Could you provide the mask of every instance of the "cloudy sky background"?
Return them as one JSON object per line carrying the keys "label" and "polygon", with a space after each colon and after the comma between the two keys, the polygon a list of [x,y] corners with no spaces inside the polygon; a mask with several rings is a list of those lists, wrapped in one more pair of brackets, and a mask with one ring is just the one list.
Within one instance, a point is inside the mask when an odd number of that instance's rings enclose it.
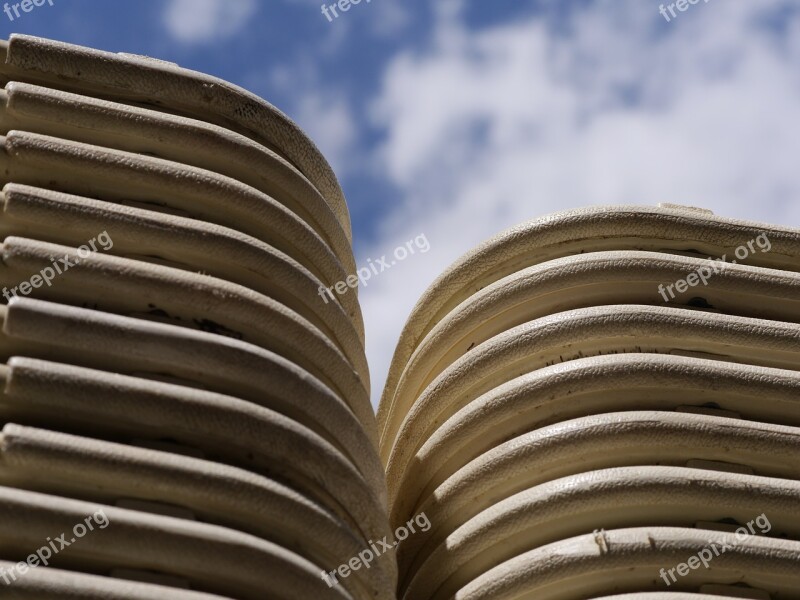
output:
{"label": "cloudy sky background", "polygon": [[593,204],[652,204],[671,202],[707,207],[722,215],[800,227],[800,3],[795,0],[701,0],[668,24],[655,0],[370,0],[365,0],[331,23],[321,14],[321,0],[56,0],[12,22],[0,14],[5,37],[12,32],[29,33],[109,50],[147,54],[224,78],[252,90],[288,113],[312,136],[336,170],[349,201],[358,262],[364,265],[423,233],[432,247],[427,254],[413,256],[372,280],[360,294],[366,322],[374,398],[378,398],[400,329],[419,295],[450,263],[481,241],[514,224],[555,211]]}

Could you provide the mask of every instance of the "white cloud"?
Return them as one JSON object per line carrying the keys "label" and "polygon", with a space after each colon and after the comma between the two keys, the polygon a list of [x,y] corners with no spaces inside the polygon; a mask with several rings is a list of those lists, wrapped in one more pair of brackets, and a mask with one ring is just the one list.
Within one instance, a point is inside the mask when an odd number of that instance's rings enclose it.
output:
{"label": "white cloud", "polygon": [[203,43],[212,42],[234,36],[244,28],[257,9],[257,0],[168,0],[163,13],[163,25],[173,38],[182,43]]}
{"label": "white cloud", "polygon": [[513,224],[554,211],[592,204],[673,202],[707,207],[722,215],[798,226],[800,222],[800,171],[796,164],[800,148],[800,78],[797,40],[764,23],[779,14],[785,31],[800,31],[798,12],[777,13],[792,3],[778,0],[740,0],[696,5],[666,26],[655,4],[632,0],[602,0],[574,11],[558,29],[540,16],[470,32],[459,17],[460,2],[442,2],[433,40],[425,51],[398,54],[386,70],[381,93],[372,105],[373,122],[386,133],[380,152],[384,174],[400,189],[403,200],[383,224],[380,246],[367,249],[363,258],[379,256],[423,231],[432,245],[430,253],[410,259],[370,283],[361,296],[367,326],[368,348],[376,399],[404,320],[423,291],[452,261],[484,239]]}
{"label": "white cloud", "polygon": [[357,129],[349,104],[344,97],[333,92],[327,93],[313,93],[309,92],[302,97],[294,108],[293,115],[302,128],[317,145],[340,179],[353,167],[354,157],[353,150]]}
{"label": "white cloud", "polygon": [[334,82],[327,83],[323,81],[318,65],[312,60],[303,59],[296,61],[290,65],[281,65],[270,70],[267,74],[259,73],[253,76],[253,81],[266,79],[269,83],[270,92],[274,95],[278,93],[286,97],[286,104],[282,108],[314,142],[331,165],[340,180],[358,166],[359,157],[355,154],[360,131],[350,103],[343,89]]}
{"label": "white cloud", "polygon": [[371,6],[371,11],[368,21],[371,33],[377,37],[382,38],[396,38],[404,34],[408,29],[412,21],[412,14],[410,8],[401,2],[394,0],[392,1],[382,1]]}

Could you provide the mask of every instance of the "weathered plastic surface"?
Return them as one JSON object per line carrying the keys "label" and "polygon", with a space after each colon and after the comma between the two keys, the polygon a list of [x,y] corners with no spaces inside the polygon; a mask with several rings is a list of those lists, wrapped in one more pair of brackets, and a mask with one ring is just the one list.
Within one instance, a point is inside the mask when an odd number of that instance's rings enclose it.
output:
{"label": "weathered plastic surface", "polygon": [[405,475],[405,482],[393,507],[393,514],[399,515],[469,461],[512,438],[570,419],[620,411],[650,410],[665,411],[663,419],[671,418],[674,411],[702,411],[703,405],[713,405],[743,419],[800,427],[800,373],[789,370],[749,366],[690,357],[633,353],[579,359],[529,372],[487,392],[454,413],[423,444]]}
{"label": "weathered plastic surface", "polygon": [[[440,321],[471,295],[499,280],[520,270],[558,258],[590,252],[633,250],[687,255],[699,258],[728,256],[730,262],[736,248],[762,233],[767,234],[772,245],[771,252],[750,254],[747,265],[799,272],[800,268],[800,230],[720,217],[705,211],[686,210],[675,207],[599,206],[560,212],[510,228],[483,243],[454,263],[430,286],[417,303],[407,321],[395,351],[378,411],[378,420],[384,459],[393,441],[407,407],[395,406],[394,397],[396,386],[411,356],[424,336]],[[695,294],[687,294],[686,302]]]}
{"label": "weathered plastic surface", "polygon": [[0,171],[3,183],[14,182],[55,189],[107,200],[134,202],[232,228],[253,236],[291,256],[330,285],[342,280],[355,271],[355,262],[345,266],[319,235],[295,214],[270,197],[233,179],[205,170],[158,158],[96,146],[28,132],[12,131],[0,138]]}
{"label": "weathered plastic surface", "polygon": [[247,184],[278,200],[314,228],[336,252],[343,264],[352,264],[352,249],[348,239],[330,208],[314,186],[296,169],[279,155],[246,137],[224,128],[198,120],[19,82],[9,82],[0,93],[0,131],[5,134],[12,130],[25,131],[141,154],[149,155],[219,173]]}
{"label": "weathered plastic surface", "polygon": [[186,519],[160,515],[0,486],[0,545],[6,553],[16,552],[28,554],[31,548],[37,548],[55,532],[67,532],[67,542],[74,524],[102,509],[109,523],[106,527],[88,532],[65,551],[54,555],[50,560],[54,567],[66,566],[80,560],[86,570],[100,571],[114,569],[153,570],[188,581],[194,589],[254,600],[262,600],[266,588],[279,597],[300,596],[331,599],[345,599],[351,597],[342,586],[328,587],[318,575],[319,570],[311,563],[294,553],[266,540],[227,528]]}
{"label": "weathered plastic surface", "polygon": [[[342,556],[353,556],[362,550],[366,542],[354,536],[350,528],[325,508],[277,481],[264,476],[204,459],[16,425],[6,425],[2,432],[2,463],[0,481],[51,494],[79,497],[111,505],[119,499],[133,499],[189,508],[199,519],[255,535],[289,549],[328,572],[338,567]],[[379,581],[384,589],[392,587],[391,561],[380,561],[372,566],[376,573],[360,570],[341,582],[357,598],[371,598],[380,594],[381,588],[372,584],[371,577]],[[316,532],[313,539],[307,536],[309,530]],[[276,439],[276,445],[287,441]]]}
{"label": "weathered plastic surface", "polygon": [[394,502],[403,474],[419,448],[444,421],[472,400],[520,375],[557,363],[592,355],[637,352],[715,355],[726,361],[789,369],[800,367],[800,324],[771,321],[682,309],[634,305],[609,305],[564,312],[525,323],[494,337],[452,364],[425,389],[406,416],[387,465],[390,504]]}
{"label": "weathered plastic surface", "polygon": [[317,148],[291,119],[266,101],[238,87],[217,78],[179,67],[173,63],[130,54],[117,54],[27,35],[12,35],[9,41],[0,44],[0,78],[5,82],[17,80],[126,103],[155,106],[163,110],[213,123],[248,136],[280,154],[297,167],[318,188],[337,216],[346,234],[350,237],[350,222],[345,199],[334,173]]}
{"label": "weathered plastic surface", "polygon": [[195,328],[252,343],[282,356],[315,375],[343,398],[367,428],[374,418],[367,391],[370,381],[359,374],[367,372],[366,358],[356,341],[346,348],[346,356],[319,330],[298,314],[272,299],[242,286],[205,275],[102,253],[91,253],[82,259],[73,248],[17,237],[7,237],[0,248],[4,260],[0,268],[0,286],[10,288],[20,281],[27,281],[51,265],[51,257],[69,257],[74,264],[53,285],[31,290],[29,296],[80,306],[92,306],[97,310],[160,320],[177,325]]}
{"label": "weathered plastic surface", "polygon": [[[702,267],[708,268],[708,261],[680,256],[628,251],[590,253],[558,259],[521,270],[480,290],[435,325],[419,344],[404,370],[394,395],[397,406],[406,406],[443,370],[470,349],[514,326],[557,312],[591,305],[622,304],[663,305],[663,299],[658,291],[658,284],[680,279]],[[720,273],[711,275],[706,285],[686,297],[703,298],[703,306],[723,313],[800,323],[800,273],[730,264]]]}
{"label": "weathered plastic surface", "polygon": [[[342,430],[333,429],[332,422],[342,423],[345,418],[334,404],[319,396],[316,403],[311,401],[310,375],[304,374],[294,365],[252,345],[225,337],[108,313],[25,298],[13,300],[5,310],[0,350],[4,356],[23,355],[116,372],[139,373],[166,373],[184,381],[194,381],[215,392],[226,393],[269,406],[273,403],[286,414],[311,425],[314,431],[327,427],[331,429],[330,438],[339,441]],[[349,460],[336,451],[333,443],[318,440],[315,448],[310,433],[297,432],[298,442],[304,434],[307,441],[297,444],[308,451],[306,466],[314,472],[314,477],[303,477],[300,471],[289,472],[308,493],[316,492],[336,499],[330,507],[357,524],[366,538],[387,535],[388,529],[380,490],[367,484]],[[51,339],[54,332],[62,332],[55,340]],[[351,411],[342,407],[354,421]]]}
{"label": "weathered plastic surface", "polygon": [[769,515],[773,536],[800,539],[800,524],[796,521],[797,507],[800,502],[800,481],[676,467],[638,466],[586,472],[532,487],[499,501],[465,523],[446,538],[421,565],[405,592],[405,598],[412,599],[426,596],[436,600],[452,597],[455,592],[494,567],[527,551],[554,542],[595,531],[599,522],[606,529],[652,526],[692,527],[698,521],[721,521],[729,518],[744,523],[762,513]]}
{"label": "weathered plastic surface", "polygon": [[[531,431],[493,447],[454,473],[429,493],[425,492],[415,511],[425,513],[432,524],[431,528],[412,537],[399,548],[398,557],[401,573],[423,560],[452,532],[480,513],[512,495],[559,478],[595,470],[627,466],[657,465],[685,466],[699,460],[735,465],[761,476],[800,481],[800,428],[698,414],[631,410],[627,412],[604,413],[561,422],[540,428],[530,427]],[[641,397],[632,399],[632,407],[640,402]]]}
{"label": "weathered plastic surface", "polygon": [[273,298],[307,318],[343,349],[350,343],[354,329],[363,349],[364,339],[363,321],[356,294],[337,295],[328,302],[320,301],[319,290],[322,283],[314,274],[286,254],[253,237],[232,229],[197,220],[138,207],[99,200],[10,182],[4,186],[0,197],[3,203],[0,230],[4,236],[19,236],[77,247],[96,237],[100,231],[108,231],[114,246],[102,252],[209,274],[244,286]]}
{"label": "weathered plastic surface", "polygon": [[[597,532],[551,544],[523,554],[494,568],[461,589],[453,596],[457,600],[569,600],[575,598],[593,598],[628,592],[662,591],[667,587],[659,577],[659,569],[674,567],[708,546],[710,539],[731,545],[737,540],[734,534],[682,528],[648,527]],[[677,591],[697,591],[710,584],[745,586],[767,592],[775,599],[795,600],[800,586],[800,542],[754,536],[713,559],[713,568],[692,570],[674,586]]]}
{"label": "weathered plastic surface", "polygon": [[[10,585],[3,588],[3,597],[16,600],[40,600],[44,598],[52,600],[164,600],[165,590],[163,586],[152,584],[52,568],[36,568],[29,571]],[[230,600],[224,596],[176,588],[169,589],[170,600]],[[14,567],[16,563],[0,560],[0,568],[8,571]]]}

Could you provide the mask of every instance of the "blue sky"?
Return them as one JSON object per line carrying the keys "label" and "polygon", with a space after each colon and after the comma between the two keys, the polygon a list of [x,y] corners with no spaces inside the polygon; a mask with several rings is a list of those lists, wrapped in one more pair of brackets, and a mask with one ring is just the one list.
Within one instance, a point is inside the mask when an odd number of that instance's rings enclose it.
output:
{"label": "blue sky", "polygon": [[318,144],[337,171],[350,205],[358,263],[365,264],[424,233],[431,251],[411,257],[372,280],[360,294],[365,315],[374,397],[378,397],[399,331],[419,294],[456,258],[486,238],[511,225],[555,211],[593,204],[652,204],[671,202],[707,207],[722,215],[800,227],[800,3],[792,0],[702,0],[667,21],[659,12],[660,2],[648,0],[430,0],[364,0],[331,22],[321,12],[321,0],[54,0],[11,22],[0,13],[4,34],[29,33],[109,50],[147,54],[224,78],[261,95],[293,117]]}

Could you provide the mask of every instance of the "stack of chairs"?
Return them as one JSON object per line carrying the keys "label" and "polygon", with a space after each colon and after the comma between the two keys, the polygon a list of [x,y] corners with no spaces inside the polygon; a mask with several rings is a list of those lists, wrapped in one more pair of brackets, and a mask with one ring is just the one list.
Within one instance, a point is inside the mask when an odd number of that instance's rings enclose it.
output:
{"label": "stack of chairs", "polygon": [[[347,204],[332,170],[311,141],[290,119],[264,100],[224,81],[143,56],[107,53],[24,35],[0,43],[0,150],[3,306],[0,311],[0,408],[3,418],[0,460],[0,595],[13,598],[194,599],[217,598],[388,599],[394,596],[397,564],[387,557],[330,585],[323,576],[389,533],[385,479],[377,448],[377,427],[370,402],[363,325],[356,292],[320,294],[355,271]],[[15,564],[65,532],[68,546],[34,568],[15,569]],[[106,526],[72,533],[92,515],[104,515]]]}
{"label": "stack of chairs", "polygon": [[[800,230],[729,219],[692,207],[661,205],[657,207],[611,206],[562,212],[506,230],[462,258],[433,283],[415,307],[401,335],[378,413],[381,455],[386,464],[391,522],[394,528],[423,512],[433,526],[408,538],[398,549],[399,598],[406,600],[720,600],[727,597],[780,600],[800,597]],[[714,553],[706,566],[697,558],[704,549]]]}

